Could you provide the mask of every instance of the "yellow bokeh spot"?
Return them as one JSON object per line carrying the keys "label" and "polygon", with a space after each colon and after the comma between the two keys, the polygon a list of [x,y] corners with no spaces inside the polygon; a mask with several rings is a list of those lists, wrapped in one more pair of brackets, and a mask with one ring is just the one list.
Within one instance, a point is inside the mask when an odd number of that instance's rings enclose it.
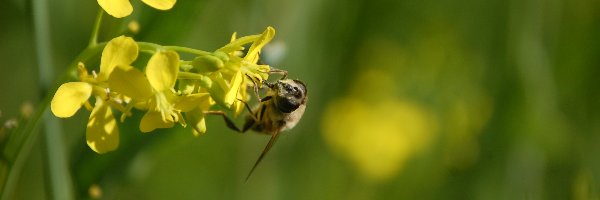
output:
{"label": "yellow bokeh spot", "polygon": [[140,27],[141,27],[138,21],[134,20],[133,20],[129,22],[127,26],[129,31],[132,33],[136,34],[140,31]]}
{"label": "yellow bokeh spot", "polygon": [[[350,160],[365,177],[377,181],[387,180],[400,172],[410,158],[426,149],[431,142],[433,137],[437,130],[437,122],[431,113],[423,106],[415,102],[391,95],[394,89],[393,81],[384,73],[376,71],[368,71],[361,74],[356,83],[350,95],[330,102],[324,113],[322,127],[325,140],[336,153]],[[358,88],[376,88],[368,90],[358,90]]]}
{"label": "yellow bokeh spot", "polygon": [[422,150],[431,140],[435,124],[429,114],[418,105],[404,101],[388,99],[373,103],[347,98],[331,102],[325,112],[323,124],[323,132],[326,140],[336,152],[349,159],[368,177],[377,180],[382,180],[395,175],[397,171],[401,170],[407,160],[414,154]]}

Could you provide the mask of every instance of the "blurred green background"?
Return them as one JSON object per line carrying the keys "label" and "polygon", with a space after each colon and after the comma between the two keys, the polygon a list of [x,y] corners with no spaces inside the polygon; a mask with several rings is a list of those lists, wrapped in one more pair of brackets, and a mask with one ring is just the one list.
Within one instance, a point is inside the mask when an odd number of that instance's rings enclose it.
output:
{"label": "blurred green background", "polygon": [[[278,34],[263,53],[264,62],[276,68],[288,70],[291,77],[307,82],[310,97],[307,110],[300,124],[284,134],[247,183],[243,180],[269,137],[252,133],[241,135],[227,129],[219,117],[208,119],[208,134],[198,138],[193,137],[189,128],[164,129],[148,134],[141,134],[137,127],[142,113],[137,113],[121,125],[121,145],[115,152],[99,155],[90,150],[85,143],[85,125],[89,112],[82,109],[74,118],[58,120],[59,137],[45,137],[50,123],[40,123],[39,134],[8,199],[48,199],[61,197],[56,188],[70,188],[76,199],[93,199],[92,193],[101,192],[100,199],[598,199],[600,172],[600,90],[598,82],[600,75],[600,2],[587,0],[393,0],[366,1],[313,0],[279,1],[274,0],[230,1],[211,0],[191,1],[180,0],[169,12],[158,11],[134,0],[134,15],[118,20],[106,15],[100,33],[100,42],[125,33],[137,40],[213,51],[227,43],[231,34],[246,35],[261,33],[267,26],[274,26]],[[0,123],[21,116],[23,104],[37,106],[59,75],[86,45],[98,7],[96,1],[61,0],[51,1],[3,0],[0,9]],[[130,33],[126,27],[132,19],[140,23],[139,34]],[[8,146],[6,138],[19,136],[5,134],[0,137],[2,150]],[[52,138],[59,138],[60,149],[47,144]],[[11,163],[11,157],[5,151],[0,165]],[[44,48],[49,49],[49,57],[38,56]],[[8,169],[3,166],[0,176],[5,181]]]}

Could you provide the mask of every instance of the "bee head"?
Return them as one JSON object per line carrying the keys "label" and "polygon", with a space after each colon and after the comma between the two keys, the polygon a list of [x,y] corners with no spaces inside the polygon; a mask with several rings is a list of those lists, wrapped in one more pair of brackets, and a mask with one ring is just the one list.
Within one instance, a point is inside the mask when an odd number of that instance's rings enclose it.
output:
{"label": "bee head", "polygon": [[304,104],[306,100],[307,92],[305,84],[301,80],[283,79],[285,80],[280,80],[276,83],[272,85],[272,89],[276,91],[276,96],[274,96],[274,101],[276,106],[281,112],[288,113],[295,111],[299,107]]}

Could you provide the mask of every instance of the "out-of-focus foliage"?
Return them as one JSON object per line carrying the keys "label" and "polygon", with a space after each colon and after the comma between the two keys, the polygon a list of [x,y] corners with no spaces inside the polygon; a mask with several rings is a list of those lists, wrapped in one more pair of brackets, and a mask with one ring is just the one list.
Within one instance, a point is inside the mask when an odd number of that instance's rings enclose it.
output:
{"label": "out-of-focus foliage", "polygon": [[[206,117],[206,123],[212,126],[202,137],[192,137],[190,127],[155,131],[148,134],[140,133],[138,125],[144,113],[134,112],[128,123],[119,124],[120,144],[118,150],[102,155],[95,154],[85,143],[85,123],[90,113],[81,111],[68,120],[60,120],[65,140],[64,154],[77,198],[100,197],[106,199],[477,199],[600,199],[600,90],[598,85],[600,41],[600,6],[598,2],[582,0],[481,0],[477,1],[459,0],[378,0],[308,0],[286,1],[264,0],[242,1],[201,0],[197,1],[178,1],[170,11],[158,11],[138,1],[131,1],[135,10],[132,15],[121,19],[105,16],[99,40],[104,41],[124,33],[136,40],[192,47],[213,51],[227,43],[235,30],[241,35],[260,33],[267,25],[277,28],[277,35],[262,53],[265,63],[273,67],[289,71],[289,77],[303,80],[307,84],[309,99],[305,116],[296,128],[284,133],[247,183],[243,180],[269,138],[258,134],[237,134],[227,128],[220,117]],[[35,39],[37,29],[32,22],[37,10],[32,8],[34,1],[8,0],[0,8],[0,102],[0,125],[21,116],[20,106],[27,102],[37,104],[44,95],[49,95],[41,74],[50,68],[59,75],[86,45],[98,7],[97,1],[53,0],[49,5],[47,22],[52,54],[51,62],[38,67],[36,52],[40,45]],[[13,199],[42,199],[51,195],[47,150],[40,136],[21,174]],[[4,127],[0,132],[0,145],[5,145],[2,138],[15,137]],[[85,66],[99,66],[97,58]],[[0,167],[0,177],[5,176],[7,169]],[[242,125],[243,116],[235,121]]]}

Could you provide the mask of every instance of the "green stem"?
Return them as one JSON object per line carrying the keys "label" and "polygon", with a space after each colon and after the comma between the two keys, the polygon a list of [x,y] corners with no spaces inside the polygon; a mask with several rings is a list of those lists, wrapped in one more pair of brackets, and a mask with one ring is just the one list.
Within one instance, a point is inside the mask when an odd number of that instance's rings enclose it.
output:
{"label": "green stem", "polygon": [[212,53],[205,51],[200,50],[186,47],[174,46],[162,46],[158,44],[147,42],[137,42],[138,45],[140,49],[140,51],[155,51],[161,49],[171,50],[181,52],[193,54],[198,55],[208,55],[212,54]]}
{"label": "green stem", "polygon": [[159,49],[165,49],[162,46],[154,43],[146,42],[136,42],[141,51],[155,51]]}
{"label": "green stem", "polygon": [[199,80],[202,87],[207,88],[211,88],[212,82],[212,80],[207,76],[201,75],[196,73],[186,72],[178,72],[177,78],[180,79],[184,79]]}
{"label": "green stem", "polygon": [[[71,180],[71,175],[68,169],[68,160],[63,137],[64,137],[60,121],[52,116],[49,111],[44,111],[42,120],[44,129],[37,132],[44,132],[43,142],[45,171],[45,186],[47,189],[48,197],[52,199],[63,199],[65,200],[74,199],[73,186]],[[55,75],[53,64],[52,48],[51,41],[51,28],[49,25],[48,0],[38,0],[33,2],[33,22],[35,34],[36,47],[36,54],[38,65],[40,81],[43,91],[51,87],[52,81]]]}
{"label": "green stem", "polygon": [[104,11],[102,8],[99,8],[99,11],[95,20],[95,21],[93,29],[88,46],[88,47],[92,47],[96,45],[97,45],[97,43],[98,35],[102,19]]}
{"label": "green stem", "polygon": [[19,132],[15,132],[15,134],[20,134],[25,135],[25,140],[18,146],[14,160],[9,168],[7,176],[0,193],[0,199],[9,199],[14,191],[20,175],[26,161],[40,132],[41,131],[34,131],[43,115],[47,110],[53,96],[55,92],[61,84],[71,79],[70,72],[76,68],[78,62],[84,62],[96,55],[103,49],[106,43],[100,43],[94,46],[89,47],[80,53],[68,67],[46,97],[42,101],[36,111]]}
{"label": "green stem", "polygon": [[195,49],[186,47],[174,46],[165,46],[164,48],[171,50],[182,52],[199,55],[208,55],[212,54],[212,53],[205,51]]}

